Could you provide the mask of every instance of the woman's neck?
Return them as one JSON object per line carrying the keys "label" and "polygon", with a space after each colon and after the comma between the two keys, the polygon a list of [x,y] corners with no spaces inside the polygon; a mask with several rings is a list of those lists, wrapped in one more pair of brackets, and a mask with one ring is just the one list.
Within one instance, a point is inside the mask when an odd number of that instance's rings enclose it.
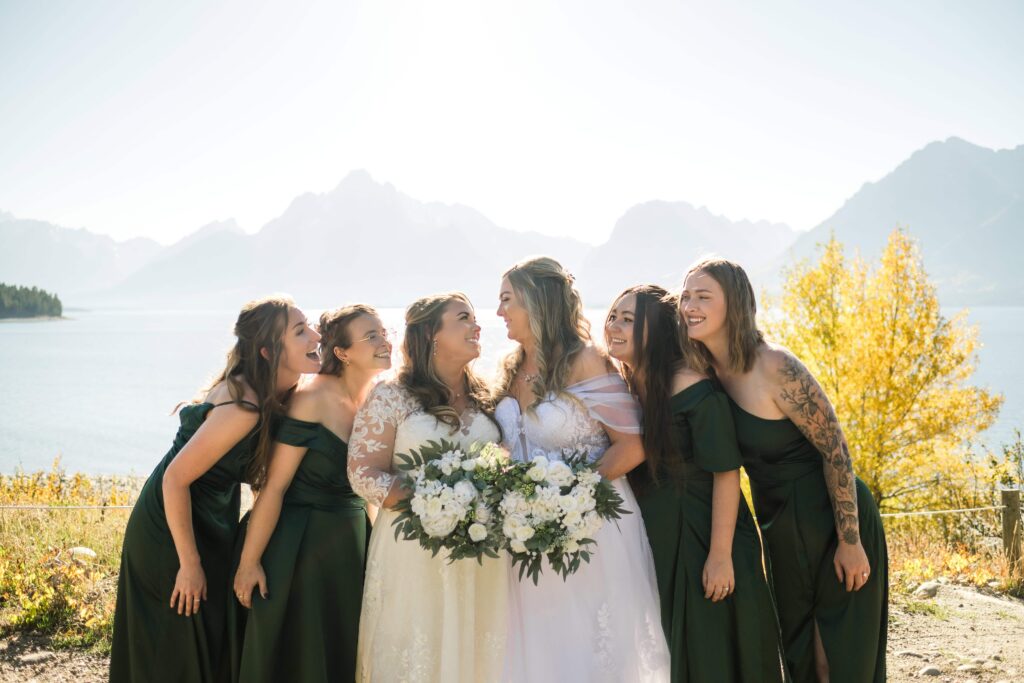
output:
{"label": "woman's neck", "polygon": [[712,365],[716,373],[721,376],[723,374],[728,373],[731,365],[730,360],[730,355],[729,342],[724,330],[701,342],[712,356]]}
{"label": "woman's neck", "polygon": [[364,402],[373,382],[374,377],[381,371],[377,368],[369,369],[362,369],[354,368],[350,365],[346,368],[344,373],[337,378],[338,385],[354,406],[358,407]]}
{"label": "woman's neck", "polygon": [[455,400],[465,395],[466,391],[465,380],[465,363],[450,362],[446,363],[438,360],[435,365],[436,374],[449,389],[452,399]]}

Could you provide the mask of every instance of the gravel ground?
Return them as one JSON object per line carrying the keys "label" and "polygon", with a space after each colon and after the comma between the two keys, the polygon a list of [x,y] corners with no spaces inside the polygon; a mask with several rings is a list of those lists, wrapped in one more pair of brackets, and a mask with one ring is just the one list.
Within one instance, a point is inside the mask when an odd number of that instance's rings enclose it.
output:
{"label": "gravel ground", "polygon": [[[919,595],[897,599],[891,607],[888,654],[888,680],[894,682],[926,681],[968,683],[1024,682],[1024,601],[985,594],[971,588],[941,583],[931,586],[936,590],[934,596]],[[51,682],[100,683],[106,680],[107,658],[90,653],[71,650],[52,650],[45,638],[28,635],[16,635],[0,640],[0,683],[29,682]]]}

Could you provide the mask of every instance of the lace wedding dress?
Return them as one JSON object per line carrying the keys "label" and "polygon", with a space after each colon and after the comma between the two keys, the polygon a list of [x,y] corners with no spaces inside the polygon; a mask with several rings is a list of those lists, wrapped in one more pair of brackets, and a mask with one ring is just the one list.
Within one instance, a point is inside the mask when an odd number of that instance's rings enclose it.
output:
{"label": "lace wedding dress", "polygon": [[[637,502],[624,477],[612,482],[631,514],[605,524],[595,536],[596,549],[589,563],[583,563],[577,572],[564,580],[545,564],[537,586],[527,576],[520,581],[517,570],[509,573],[509,628],[503,679],[512,682],[578,681],[620,683],[644,683],[669,680],[669,653],[662,627],[653,559]],[[502,429],[506,446],[516,460],[528,460],[539,453],[551,458],[561,458],[565,452],[586,449],[595,460],[611,445],[602,425],[627,433],[639,433],[639,408],[619,376],[611,374],[592,378],[566,388],[569,396],[552,394],[533,410],[522,414],[518,401],[506,396],[496,408],[496,418]]]}
{"label": "lace wedding dress", "polygon": [[[507,557],[484,560],[482,565],[468,559],[449,563],[442,552],[434,557],[414,541],[396,540],[392,523],[398,513],[381,507],[370,537],[359,631],[356,681],[460,682],[498,681],[501,677],[507,619]],[[467,447],[474,443],[500,440],[497,427],[484,415],[472,409],[463,415],[462,428],[452,433],[451,428],[428,414],[400,383],[395,381],[378,384],[356,416],[349,445],[348,473],[352,488],[370,504],[380,506],[395,480],[395,454],[406,453],[430,440],[446,439]]]}

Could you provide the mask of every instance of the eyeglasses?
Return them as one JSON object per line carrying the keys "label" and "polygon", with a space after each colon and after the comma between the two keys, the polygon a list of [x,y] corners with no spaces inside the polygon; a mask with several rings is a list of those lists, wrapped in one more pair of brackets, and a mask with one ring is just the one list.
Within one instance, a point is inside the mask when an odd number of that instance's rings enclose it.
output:
{"label": "eyeglasses", "polygon": [[355,341],[354,343],[366,341],[373,345],[377,345],[384,341],[388,341],[397,338],[397,332],[393,329],[383,328],[379,330],[372,331],[362,338]]}

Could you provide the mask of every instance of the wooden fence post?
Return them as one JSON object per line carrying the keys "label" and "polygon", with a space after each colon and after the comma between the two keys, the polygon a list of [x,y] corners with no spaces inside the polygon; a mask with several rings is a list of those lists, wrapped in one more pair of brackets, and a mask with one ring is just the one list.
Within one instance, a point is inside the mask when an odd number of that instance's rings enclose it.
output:
{"label": "wooden fence post", "polygon": [[1003,509],[1002,514],[1003,544],[1007,556],[1010,576],[1024,576],[1024,562],[1022,562],[1022,535],[1020,489],[1005,489],[1001,491]]}

